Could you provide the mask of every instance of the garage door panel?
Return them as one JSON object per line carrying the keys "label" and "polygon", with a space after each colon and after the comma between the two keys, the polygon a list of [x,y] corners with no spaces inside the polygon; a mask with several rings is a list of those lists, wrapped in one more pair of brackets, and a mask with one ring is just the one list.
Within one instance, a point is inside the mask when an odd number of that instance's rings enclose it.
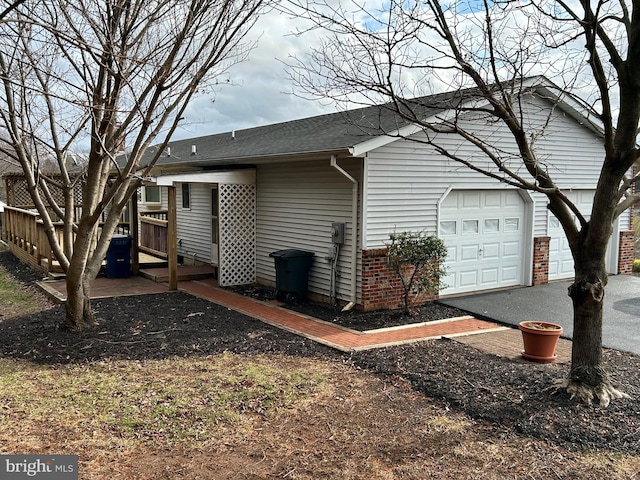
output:
{"label": "garage door panel", "polygon": [[466,245],[461,247],[460,252],[461,250],[460,260],[461,262],[470,261],[477,261],[479,258],[479,245]]}
{"label": "garage door panel", "polygon": [[518,232],[520,227],[520,220],[522,220],[518,217],[506,217],[504,221],[504,232],[506,233],[508,232],[512,233],[514,232]]}
{"label": "garage door panel", "polygon": [[561,268],[560,272],[561,274],[565,274],[567,276],[574,276],[574,264],[573,260],[568,260],[568,259],[561,262]]}
{"label": "garage door panel", "polygon": [[502,204],[502,192],[485,192],[484,199],[484,206],[490,208],[500,208]]}
{"label": "garage door panel", "polygon": [[481,276],[482,282],[480,283],[484,286],[493,284],[499,281],[499,269],[496,267],[492,268],[486,268],[482,270]]}
{"label": "garage door panel", "polygon": [[459,286],[458,277],[457,279],[457,274],[448,272],[442,279],[441,285],[442,284],[442,289],[457,289]]}
{"label": "garage door panel", "polygon": [[516,190],[471,191],[458,191],[454,190],[443,200],[440,211],[439,234],[449,249],[446,267],[449,273],[444,280],[446,287],[442,290],[442,294],[470,292],[478,290],[518,285],[522,283],[522,264],[524,245],[523,230],[525,214],[524,202]]}
{"label": "garage door panel", "polygon": [[521,252],[521,242],[513,241],[511,242],[505,242],[501,245],[503,245],[503,258],[515,257],[519,259]]}
{"label": "garage door panel", "polygon": [[462,203],[461,207],[464,209],[475,208],[481,208],[481,192],[471,191],[473,192],[464,192],[462,195]]}
{"label": "garage door panel", "polygon": [[478,284],[478,271],[474,269],[475,270],[461,271],[458,278],[460,279],[459,286],[462,288],[473,286]]}
{"label": "garage door panel", "polygon": [[479,232],[479,223],[478,219],[468,219],[462,221],[462,231],[463,235],[471,235],[478,234]]}
{"label": "garage door panel", "polygon": [[485,218],[483,224],[483,234],[487,235],[499,233],[500,229],[500,218]]}
{"label": "garage door panel", "polygon": [[447,256],[445,262],[445,264],[449,264],[454,263],[457,261],[458,248],[454,246],[452,246],[448,248],[447,252]]}
{"label": "garage door panel", "polygon": [[520,280],[519,279],[519,274],[520,270],[519,266],[513,265],[515,266],[505,267],[502,270],[502,280],[507,282]]}
{"label": "garage door panel", "polygon": [[483,243],[483,249],[482,254],[485,260],[492,259],[497,259],[499,256],[500,248],[500,244],[496,242],[497,243]]}

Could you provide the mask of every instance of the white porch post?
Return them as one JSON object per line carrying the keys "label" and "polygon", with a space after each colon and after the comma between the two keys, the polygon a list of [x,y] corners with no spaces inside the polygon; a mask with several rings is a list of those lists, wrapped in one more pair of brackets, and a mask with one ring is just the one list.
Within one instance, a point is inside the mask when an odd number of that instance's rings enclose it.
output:
{"label": "white porch post", "polygon": [[169,275],[169,290],[177,290],[178,283],[177,266],[177,231],[176,198],[176,188],[172,185],[168,187],[168,205],[167,218],[168,222],[167,233],[167,248]]}

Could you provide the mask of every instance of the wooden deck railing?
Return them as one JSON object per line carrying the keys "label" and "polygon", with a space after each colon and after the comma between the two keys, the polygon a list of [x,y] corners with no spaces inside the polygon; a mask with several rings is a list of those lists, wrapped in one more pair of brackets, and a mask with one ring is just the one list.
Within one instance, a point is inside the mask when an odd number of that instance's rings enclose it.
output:
{"label": "wooden deck railing", "polygon": [[[7,243],[9,250],[22,261],[39,270],[47,273],[54,270],[54,256],[40,216],[37,212],[14,207],[4,206],[4,212],[3,237]],[[63,245],[63,222],[55,222],[54,226],[58,244]],[[126,222],[120,222],[115,233],[130,235],[130,224]]]}
{"label": "wooden deck railing", "polygon": [[139,249],[152,255],[167,259],[167,234],[168,228],[167,211],[153,211],[151,212],[144,212],[140,213],[140,241]]}
{"label": "wooden deck railing", "polygon": [[[74,212],[73,221],[77,222],[80,217],[82,213],[82,205],[75,205]],[[46,207],[48,213],[52,219],[52,220],[57,221],[63,221],[63,218],[59,218],[57,214],[55,213],[54,209],[49,206]],[[29,205],[14,205],[14,207],[22,210],[33,211],[35,212],[37,210],[33,204]]]}
{"label": "wooden deck railing", "polygon": [[[48,272],[52,263],[53,255],[43,224],[38,213],[14,207],[4,206],[4,232],[3,236],[7,244],[10,251],[22,261],[41,271]],[[56,224],[56,233],[62,240],[62,226],[60,223],[60,230]]]}

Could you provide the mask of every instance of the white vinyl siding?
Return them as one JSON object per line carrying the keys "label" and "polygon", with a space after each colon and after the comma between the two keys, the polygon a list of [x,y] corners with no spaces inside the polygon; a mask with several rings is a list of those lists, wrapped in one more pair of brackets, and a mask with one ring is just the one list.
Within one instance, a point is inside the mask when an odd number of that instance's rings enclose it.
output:
{"label": "white vinyl siding", "polygon": [[[268,165],[258,165],[257,170],[257,214],[256,219],[257,279],[275,282],[274,259],[268,255],[272,252],[285,249],[296,249],[314,252],[314,259],[309,279],[309,292],[327,296],[330,292],[330,263],[325,259],[331,246],[331,222],[342,222],[346,224],[344,245],[340,246],[337,287],[338,299],[348,299],[350,294],[351,250],[354,244],[354,232],[351,220],[352,206],[352,183],[330,165],[327,161]],[[339,161],[340,166],[359,181],[361,175],[360,160]]]}
{"label": "white vinyl siding", "polygon": [[[408,140],[399,140],[368,153],[365,162],[365,210],[363,244],[364,248],[379,248],[387,240],[389,232],[395,230],[425,230],[435,233],[438,201],[451,189],[468,189],[501,188],[497,182],[437,153],[432,146]],[[538,138],[535,146],[538,156],[561,188],[595,188],[603,157],[602,142],[594,133],[556,109],[543,135]],[[511,152],[510,166],[527,178],[528,174],[521,165],[513,139],[504,125],[476,116],[465,120],[465,128],[481,137],[488,138],[493,146],[503,152]],[[455,135],[438,134],[437,143],[485,168],[497,170],[481,152]],[[533,236],[547,235],[547,201],[545,195],[533,194],[534,203],[532,224]],[[528,121],[534,125],[544,125],[552,105],[538,98],[533,98],[527,112]],[[425,138],[421,132],[415,138]]]}
{"label": "white vinyl siding", "polygon": [[211,228],[210,213],[211,184],[191,183],[190,190],[190,208],[185,210],[182,206],[182,191],[181,184],[176,184],[177,224],[178,254],[187,257],[191,262],[195,257],[196,261],[211,263]]}
{"label": "white vinyl siding", "polygon": [[424,230],[431,234],[436,232],[438,203],[450,189],[479,189],[501,187],[495,181],[436,154],[432,147],[406,140],[400,140],[367,155],[365,162],[366,180],[365,198],[366,206],[364,248],[378,248],[383,247],[391,231]]}

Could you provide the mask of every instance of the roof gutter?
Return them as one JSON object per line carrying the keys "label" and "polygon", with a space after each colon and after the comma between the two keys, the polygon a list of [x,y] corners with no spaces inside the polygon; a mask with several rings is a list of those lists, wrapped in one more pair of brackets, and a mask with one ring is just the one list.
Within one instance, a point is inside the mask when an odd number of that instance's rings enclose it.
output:
{"label": "roof gutter", "polygon": [[352,183],[352,216],[351,220],[352,224],[351,264],[350,301],[341,311],[349,311],[356,305],[357,299],[356,293],[357,285],[357,277],[356,273],[357,267],[357,228],[358,222],[357,211],[358,189],[358,181],[341,167],[337,163],[337,156],[332,154],[331,158],[330,165],[346,178]]}

